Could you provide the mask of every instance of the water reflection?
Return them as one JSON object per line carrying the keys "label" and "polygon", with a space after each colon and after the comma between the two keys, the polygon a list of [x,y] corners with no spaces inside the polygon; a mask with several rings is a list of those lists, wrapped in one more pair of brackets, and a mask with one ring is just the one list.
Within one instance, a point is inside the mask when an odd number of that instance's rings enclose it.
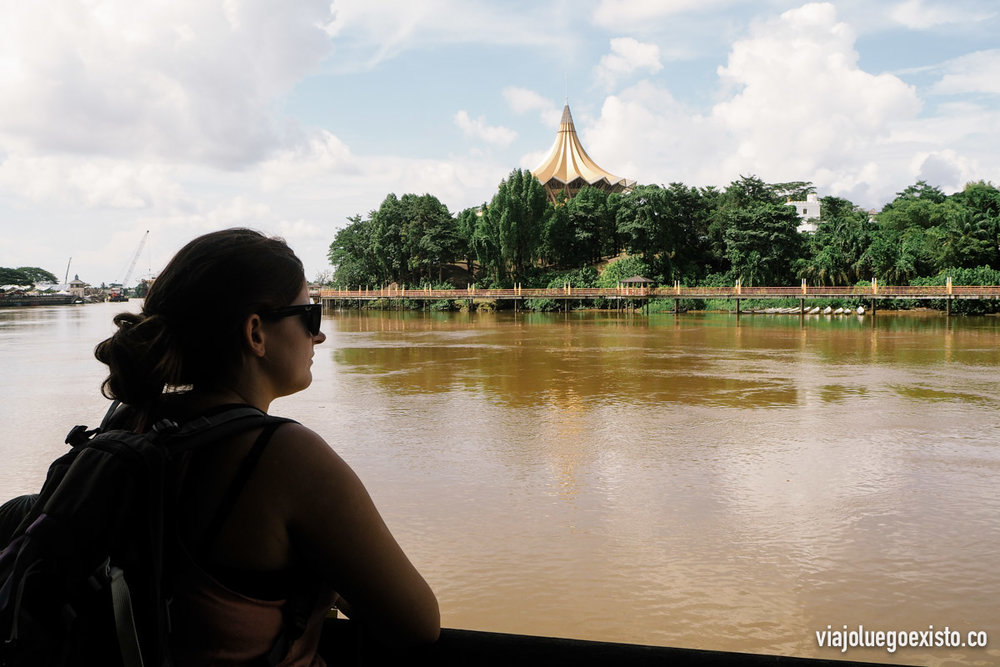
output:
{"label": "water reflection", "polygon": [[[929,624],[1000,633],[994,614],[1000,591],[1000,498],[994,488],[1000,469],[1000,421],[995,418],[1000,388],[1000,319],[897,316],[847,318],[686,315],[620,316],[596,313],[496,315],[327,312],[323,323],[330,340],[317,349],[311,390],[277,401],[275,410],[315,427],[359,473],[402,544],[438,592],[446,626],[791,655],[837,657],[816,648],[814,631],[847,624],[886,629],[924,629]],[[108,332],[117,304],[0,313],[0,442],[5,443],[0,489],[6,497],[36,487],[72,423],[94,423],[106,405],[96,392],[104,371],[92,358],[93,345]],[[846,657],[884,662],[1000,662],[1000,651],[849,652]]]}
{"label": "water reflection", "polygon": [[[988,487],[1000,464],[992,410],[998,396],[996,320],[957,320],[951,328],[932,318],[853,320],[742,317],[708,316],[621,318],[593,314],[457,317],[371,316],[336,313],[331,359],[341,379],[374,392],[366,398],[369,411],[391,402],[398,428],[417,437],[424,454],[443,448],[448,464],[475,471],[481,485],[448,477],[449,487],[424,487],[425,498],[447,517],[435,526],[436,539],[469,557],[469,563],[434,552],[447,618],[464,627],[802,655],[821,655],[812,631],[845,623],[916,628],[944,621],[976,628],[993,623],[990,596],[1000,592],[995,569],[1000,504]],[[851,658],[925,663],[943,654],[857,652]],[[431,419],[434,433],[419,431]]]}

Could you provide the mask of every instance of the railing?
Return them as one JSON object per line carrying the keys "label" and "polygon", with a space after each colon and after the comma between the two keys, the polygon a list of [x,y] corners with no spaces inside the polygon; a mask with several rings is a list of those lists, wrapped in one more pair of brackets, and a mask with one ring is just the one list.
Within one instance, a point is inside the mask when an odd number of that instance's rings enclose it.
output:
{"label": "railing", "polygon": [[452,629],[443,629],[439,641],[433,645],[390,652],[362,636],[349,620],[328,618],[323,629],[320,651],[329,664],[356,666],[387,665],[410,665],[498,667],[513,665],[520,667],[627,667],[673,665],[764,667],[837,667],[875,664],[829,659],[812,659],[781,656],[628,644]]}
{"label": "railing", "polygon": [[564,300],[569,299],[590,300],[599,298],[608,299],[714,299],[860,298],[873,299],[1000,299],[1000,286],[882,286],[873,281],[872,285],[856,286],[753,286],[693,287],[678,285],[663,287],[578,288],[570,286],[555,288],[535,288],[483,289],[472,286],[465,289],[441,289],[397,287],[346,289],[321,289],[315,295],[324,300],[376,300],[380,299],[443,300],[475,300],[480,299],[505,300],[542,299]]}

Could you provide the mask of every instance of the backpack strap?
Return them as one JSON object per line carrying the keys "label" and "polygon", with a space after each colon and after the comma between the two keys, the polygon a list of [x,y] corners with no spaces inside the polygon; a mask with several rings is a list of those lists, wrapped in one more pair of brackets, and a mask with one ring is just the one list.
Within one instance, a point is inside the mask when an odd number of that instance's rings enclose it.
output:
{"label": "backpack strap", "polygon": [[200,546],[196,551],[202,558],[206,557],[210,549],[232,511],[247,482],[248,482],[275,430],[286,421],[280,420],[267,423],[244,458],[202,538]]}

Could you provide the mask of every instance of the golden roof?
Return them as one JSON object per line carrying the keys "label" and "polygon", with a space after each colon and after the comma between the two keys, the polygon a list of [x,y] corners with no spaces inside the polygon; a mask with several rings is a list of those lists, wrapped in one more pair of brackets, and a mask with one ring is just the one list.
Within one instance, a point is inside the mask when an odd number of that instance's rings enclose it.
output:
{"label": "golden roof", "polygon": [[555,202],[558,192],[565,191],[570,198],[585,185],[597,187],[610,192],[619,192],[634,185],[635,181],[616,176],[599,167],[589,156],[581,144],[576,132],[568,104],[564,108],[556,139],[546,158],[531,172],[545,187],[550,199]]}

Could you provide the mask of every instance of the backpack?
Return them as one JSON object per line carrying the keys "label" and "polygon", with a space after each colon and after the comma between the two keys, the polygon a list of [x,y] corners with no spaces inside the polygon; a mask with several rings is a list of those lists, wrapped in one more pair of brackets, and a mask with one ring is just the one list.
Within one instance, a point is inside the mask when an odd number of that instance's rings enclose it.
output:
{"label": "backpack", "polygon": [[[65,439],[72,449],[51,464],[39,496],[0,555],[0,667],[91,665],[163,667],[172,664],[169,653],[169,554],[177,534],[172,525],[176,482],[187,452],[256,427],[292,421],[270,416],[250,406],[237,406],[181,424],[163,419],[144,434],[114,427],[117,401],[96,430],[76,425]],[[288,638],[278,638],[287,652]]]}

